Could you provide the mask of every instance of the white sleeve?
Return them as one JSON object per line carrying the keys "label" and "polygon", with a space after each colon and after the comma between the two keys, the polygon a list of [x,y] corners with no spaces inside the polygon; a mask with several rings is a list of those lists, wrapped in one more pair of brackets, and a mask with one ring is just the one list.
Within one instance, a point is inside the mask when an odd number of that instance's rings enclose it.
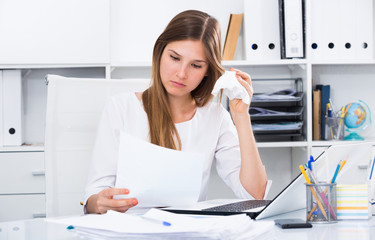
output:
{"label": "white sleeve", "polygon": [[[216,168],[218,174],[223,180],[232,190],[237,197],[243,199],[254,199],[254,197],[248,193],[242,185],[240,181],[240,177],[241,157],[238,136],[237,131],[228,112],[223,110],[222,122],[220,126],[220,133],[217,145],[215,154]],[[270,187],[272,181],[268,181],[266,189],[266,193],[264,198],[266,197]]]}
{"label": "white sleeve", "polygon": [[85,204],[90,196],[97,193],[106,188],[114,187],[115,183],[117,167],[118,150],[119,140],[119,135],[121,123],[121,118],[115,104],[113,99],[111,97],[107,102],[105,106],[98,125],[95,143],[94,145],[90,164],[85,192]]}

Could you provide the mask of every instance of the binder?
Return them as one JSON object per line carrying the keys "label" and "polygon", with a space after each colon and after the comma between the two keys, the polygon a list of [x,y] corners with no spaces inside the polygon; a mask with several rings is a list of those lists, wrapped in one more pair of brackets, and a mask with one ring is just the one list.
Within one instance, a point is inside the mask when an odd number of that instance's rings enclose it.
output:
{"label": "binder", "polygon": [[[339,26],[341,25],[339,16],[339,12],[338,6],[340,6],[340,0],[331,0],[327,1],[324,1],[322,8],[323,8],[323,17],[325,22],[323,22],[323,30],[325,30],[321,33],[324,36],[323,41],[323,46],[326,50],[325,51],[325,55],[322,56],[322,59],[340,59],[340,53],[341,55],[340,46],[340,31]],[[316,12],[316,14],[314,19],[319,17],[319,12]]]}
{"label": "binder", "polygon": [[313,91],[313,140],[321,140],[321,91],[318,89],[314,90]]}
{"label": "binder", "polygon": [[348,0],[342,0],[337,4],[339,4],[338,9],[341,11],[338,11],[340,23],[338,27],[340,36],[338,46],[340,53],[339,59],[352,59],[356,58],[356,53],[359,49],[360,45],[356,43],[356,22],[355,18],[349,17],[347,16],[355,16],[357,12],[356,6],[358,1]]}
{"label": "binder", "polygon": [[23,144],[23,112],[22,89],[22,79],[21,70],[3,70],[2,78],[3,90],[2,94],[3,122],[2,128],[3,136],[3,146],[19,146]]}
{"label": "binder", "polygon": [[373,41],[374,35],[373,4],[374,4],[372,0],[359,0],[355,1],[357,10],[357,14],[355,18],[356,24],[355,36],[356,56],[357,59],[373,59]]}
{"label": "binder", "polygon": [[231,14],[228,26],[224,47],[222,60],[233,60],[235,53],[239,35],[242,23],[243,18],[243,14]]}
{"label": "binder", "polygon": [[326,51],[329,49],[325,47],[326,45],[324,38],[323,29],[325,22],[325,20],[322,14],[328,10],[324,8],[324,2],[325,4],[326,0],[313,0],[315,1],[310,1],[311,12],[317,14],[319,13],[320,15],[315,17],[311,16],[314,20],[310,22],[311,26],[311,42],[309,46],[307,46],[310,50],[310,55],[312,60],[320,60],[324,58],[323,56],[327,55]]}
{"label": "binder", "polygon": [[280,42],[279,19],[279,13],[278,0],[244,0],[244,42],[245,56],[246,60],[276,60],[280,59]]}
{"label": "binder", "polygon": [[289,58],[304,58],[305,54],[304,45],[304,11],[303,0],[279,0],[280,16],[280,37],[281,57],[282,59]]}
{"label": "binder", "polygon": [[316,85],[316,89],[320,90],[321,94],[321,133],[321,139],[324,140],[325,140],[325,121],[326,111],[327,111],[326,107],[329,102],[330,96],[330,85],[324,85],[318,84],[320,85]]}
{"label": "binder", "polygon": [[311,45],[307,47],[311,48],[311,59],[316,60],[345,59],[372,59],[373,51],[373,0],[331,0],[327,1],[323,0],[310,1],[313,21],[311,21]]}
{"label": "binder", "polygon": [[3,123],[3,71],[0,70],[0,146],[3,146],[3,127],[2,129]]}
{"label": "binder", "polygon": [[339,45],[340,39],[339,29],[340,23],[339,14],[340,10],[338,8],[340,5],[339,0],[316,0],[310,1],[311,7],[312,17],[311,26],[312,32],[311,30],[312,41],[310,46],[311,50],[311,58],[315,60],[339,59]]}

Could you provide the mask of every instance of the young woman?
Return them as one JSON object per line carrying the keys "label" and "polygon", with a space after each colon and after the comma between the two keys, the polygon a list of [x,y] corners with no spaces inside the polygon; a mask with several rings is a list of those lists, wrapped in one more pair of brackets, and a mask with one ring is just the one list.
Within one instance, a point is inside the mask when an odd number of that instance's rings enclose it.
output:
{"label": "young woman", "polygon": [[[221,51],[220,28],[217,20],[206,13],[194,10],[187,10],[174,17],[157,40],[154,47],[152,69],[152,85],[142,93],[125,93],[112,97],[106,106],[100,122],[86,189],[86,212],[91,213],[105,213],[108,209],[123,212],[138,204],[137,198],[123,199],[113,199],[113,195],[128,194],[131,189],[122,189],[114,188],[116,176],[117,159],[120,131],[124,131],[131,135],[161,146],[177,150],[187,151],[202,152],[209,156],[204,164],[202,187],[199,200],[205,200],[211,165],[215,161],[219,175],[238,197],[250,199],[260,199],[264,197],[267,184],[267,176],[257,149],[248,112],[249,106],[239,99],[234,99],[230,101],[231,116],[220,104],[213,101],[211,93],[217,79],[223,74],[224,70],[221,64]],[[239,81],[251,97],[253,93],[250,76],[238,70],[233,69]]]}

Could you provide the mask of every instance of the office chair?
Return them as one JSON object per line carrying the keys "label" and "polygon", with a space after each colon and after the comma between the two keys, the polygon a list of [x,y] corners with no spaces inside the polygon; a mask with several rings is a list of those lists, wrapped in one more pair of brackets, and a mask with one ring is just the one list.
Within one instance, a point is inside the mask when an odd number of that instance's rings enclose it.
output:
{"label": "office chair", "polygon": [[77,78],[68,78],[55,75],[47,75],[46,79],[48,86],[45,135],[45,159],[46,181],[46,211],[47,217],[82,214],[83,212],[83,207],[80,203],[84,197],[84,192],[89,164],[96,134],[97,125],[103,108],[108,96],[121,92],[138,91],[142,91],[148,87],[150,83],[150,79],[124,79],[120,80]]}

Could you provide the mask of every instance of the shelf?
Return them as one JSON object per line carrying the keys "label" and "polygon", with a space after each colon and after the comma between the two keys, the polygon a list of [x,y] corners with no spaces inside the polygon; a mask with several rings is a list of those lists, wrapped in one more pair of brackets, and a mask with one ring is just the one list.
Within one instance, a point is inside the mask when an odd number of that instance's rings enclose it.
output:
{"label": "shelf", "polygon": [[375,138],[370,138],[363,141],[312,141],[311,146],[314,147],[327,147],[333,145],[340,145],[358,143],[371,142],[375,147]]}
{"label": "shelf", "polygon": [[291,65],[295,65],[306,64],[308,60],[304,59],[278,59],[280,60],[276,60],[256,61],[240,60],[222,61],[223,66],[266,66]]}
{"label": "shelf", "polygon": [[305,141],[291,141],[287,142],[257,142],[257,147],[260,148],[274,148],[291,147],[307,147],[308,145],[309,144]]}
{"label": "shelf", "polygon": [[122,68],[139,67],[150,67],[152,66],[152,62],[146,61],[144,62],[125,62],[114,64],[112,64],[110,65],[111,69],[118,68]]}
{"label": "shelf", "polygon": [[[291,65],[295,65],[306,64],[308,60],[304,59],[282,59],[278,60],[256,61],[238,60],[222,61],[222,65],[225,66],[266,66]],[[146,61],[144,62],[125,62],[113,64],[110,65],[111,68],[121,68],[142,67],[151,67],[153,63]]]}
{"label": "shelf", "polygon": [[354,59],[350,59],[346,60],[346,59],[344,60],[313,60],[310,62],[313,66],[322,65],[331,65],[329,66],[336,65],[375,65],[375,60],[373,59],[364,60],[358,59],[359,60]]}
{"label": "shelf", "polygon": [[66,64],[0,64],[0,69],[40,69],[59,68],[85,68],[104,67],[108,66],[108,63],[88,64],[78,63],[76,64],[72,63],[68,63]]}
{"label": "shelf", "polygon": [[0,147],[0,152],[43,152],[44,150],[44,145],[40,144],[41,145],[24,145],[20,146],[4,147]]}

